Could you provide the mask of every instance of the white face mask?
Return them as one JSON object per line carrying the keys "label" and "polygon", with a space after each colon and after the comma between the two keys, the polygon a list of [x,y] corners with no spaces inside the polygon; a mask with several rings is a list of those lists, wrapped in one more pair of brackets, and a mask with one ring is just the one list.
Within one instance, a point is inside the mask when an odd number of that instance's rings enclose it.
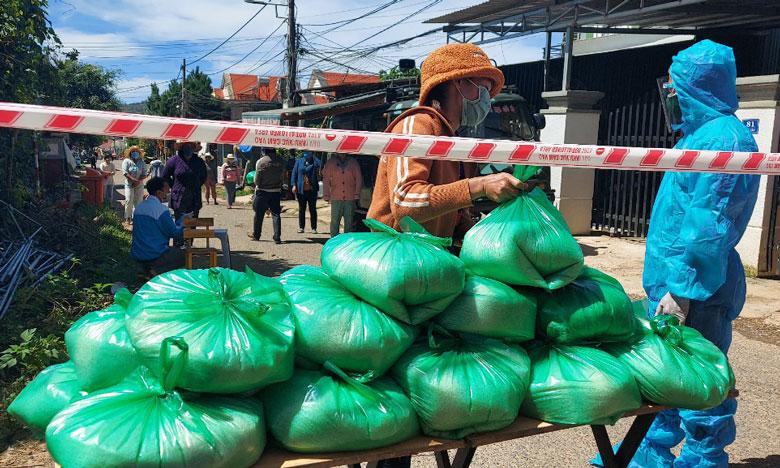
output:
{"label": "white face mask", "polygon": [[489,91],[486,87],[477,85],[470,80],[468,81],[479,89],[479,97],[474,100],[470,100],[464,97],[460,89],[456,87],[463,100],[463,104],[461,120],[461,126],[477,127],[486,117],[490,111],[491,107],[491,99]]}

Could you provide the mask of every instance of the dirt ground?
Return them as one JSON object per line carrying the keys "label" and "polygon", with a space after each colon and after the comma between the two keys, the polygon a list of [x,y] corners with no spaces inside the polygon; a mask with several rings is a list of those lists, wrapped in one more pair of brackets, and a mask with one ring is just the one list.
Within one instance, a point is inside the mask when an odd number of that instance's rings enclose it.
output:
{"label": "dirt ground", "polygon": [[[734,324],[734,340],[729,356],[737,378],[737,386],[740,390],[739,409],[736,418],[738,430],[737,440],[730,448],[732,466],[761,468],[780,466],[780,427],[774,422],[780,411],[780,303],[780,281],[749,278],[747,303],[742,315]],[[271,241],[271,219],[265,220],[262,238],[259,242],[250,240],[246,234],[251,228],[253,213],[250,206],[244,204],[227,211],[224,203],[219,206],[206,205],[201,216],[215,218],[217,226],[229,228],[233,267],[241,269],[246,265],[263,275],[274,276],[300,263],[319,265],[320,252],[329,235],[323,233],[328,231],[329,209],[321,200],[318,206],[318,234],[311,233],[307,215],[306,233],[297,234],[297,205],[293,202],[284,202],[282,234],[283,244],[278,246]],[[595,453],[595,445],[589,427],[582,427],[483,447],[477,450],[472,467],[538,466],[588,466],[587,462]],[[577,237],[586,256],[586,263],[616,277],[633,298],[643,297],[641,279],[644,242],[603,236]],[[26,441],[17,444],[0,454],[0,468],[44,466],[53,466],[42,442]],[[608,430],[613,441],[618,442],[627,429],[629,422],[622,420]],[[413,457],[413,467],[436,466],[431,453]]]}

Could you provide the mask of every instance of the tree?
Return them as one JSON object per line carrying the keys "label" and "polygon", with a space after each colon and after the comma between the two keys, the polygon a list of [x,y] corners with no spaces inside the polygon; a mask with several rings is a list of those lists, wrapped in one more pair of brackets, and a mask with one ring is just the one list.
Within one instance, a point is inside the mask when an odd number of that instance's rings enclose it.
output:
{"label": "tree", "polygon": [[[57,94],[52,97],[51,103],[62,106],[98,110],[115,111],[119,110],[121,104],[115,93],[115,88],[117,73],[95,65],[78,62],[79,51],[73,50],[65,54],[65,59],[55,61],[57,68],[57,86],[54,86],[52,92]],[[88,135],[71,135],[71,142],[86,148],[91,148],[99,145],[104,138]]]}
{"label": "tree", "polygon": [[[61,44],[47,17],[48,0],[1,0],[0,5],[0,100],[13,102],[64,106],[108,110],[118,109],[119,103],[114,90],[116,74],[96,66],[79,62],[77,50],[61,55]],[[0,194],[18,200],[32,195],[33,179],[35,175],[35,164],[30,163],[35,151],[36,132],[0,128]],[[98,142],[98,138],[73,136],[71,141]]]}
{"label": "tree", "polygon": [[420,69],[416,67],[414,68],[403,71],[400,70],[398,66],[393,66],[389,71],[380,70],[379,75],[381,81],[390,81],[394,79],[420,77]]}
{"label": "tree", "polygon": [[[47,18],[47,0],[3,0],[0,4],[0,100],[23,103],[46,103],[48,90],[47,83],[51,82],[56,73],[52,60],[54,49],[61,44]],[[34,164],[29,164],[29,159],[34,150],[34,133],[8,129],[0,129],[0,194],[3,198],[22,201],[26,193],[23,188],[32,186],[31,182],[34,174],[29,168],[34,168]]]}
{"label": "tree", "polygon": [[[230,117],[221,102],[212,95],[213,89],[211,79],[197,67],[195,70],[188,74],[185,82],[187,102],[187,117],[216,120],[223,120]],[[147,109],[151,114],[165,116],[181,116],[181,82],[172,80],[165,91],[160,93],[157,84],[152,85],[150,95],[147,101]]]}

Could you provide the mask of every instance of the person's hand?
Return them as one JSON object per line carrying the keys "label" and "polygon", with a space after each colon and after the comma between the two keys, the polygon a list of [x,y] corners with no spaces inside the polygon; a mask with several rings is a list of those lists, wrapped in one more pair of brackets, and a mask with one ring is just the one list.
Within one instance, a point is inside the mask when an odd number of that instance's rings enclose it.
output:
{"label": "person's hand", "polygon": [[690,302],[688,299],[676,296],[668,292],[667,294],[662,297],[655,312],[657,315],[664,314],[676,317],[681,325],[684,325],[689,311]]}
{"label": "person's hand", "polygon": [[495,202],[500,203],[510,200],[518,196],[521,191],[526,189],[527,185],[510,174],[502,172],[469,179],[469,188],[473,199],[485,197]]}
{"label": "person's hand", "polygon": [[293,194],[297,194],[297,185],[293,185],[291,190]]}

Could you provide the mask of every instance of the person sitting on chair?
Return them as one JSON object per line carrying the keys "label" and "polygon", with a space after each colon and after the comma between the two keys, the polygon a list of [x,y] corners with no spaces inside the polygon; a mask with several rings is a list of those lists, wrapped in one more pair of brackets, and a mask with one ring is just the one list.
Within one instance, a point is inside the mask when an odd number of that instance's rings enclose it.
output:
{"label": "person sitting on chair", "polygon": [[183,249],[169,246],[170,239],[176,237],[182,237],[184,216],[176,224],[167,206],[162,203],[167,201],[170,190],[168,183],[162,177],[153,177],[145,185],[148,196],[135,210],[133,220],[132,242],[130,251],[131,257],[142,265],[146,273],[151,276],[183,267],[184,262]]}

